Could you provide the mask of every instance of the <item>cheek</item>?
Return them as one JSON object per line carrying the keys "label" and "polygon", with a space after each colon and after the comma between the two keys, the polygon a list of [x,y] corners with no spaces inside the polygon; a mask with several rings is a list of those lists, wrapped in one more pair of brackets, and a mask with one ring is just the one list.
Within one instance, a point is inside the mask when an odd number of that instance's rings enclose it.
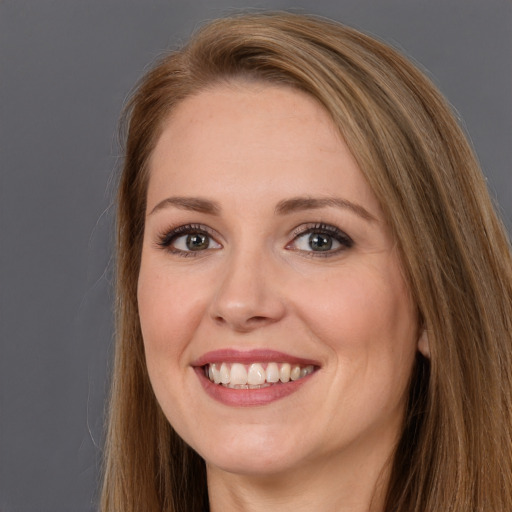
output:
{"label": "cheek", "polygon": [[140,272],[137,291],[140,322],[147,358],[148,368],[166,358],[166,365],[170,360],[179,362],[180,357],[200,320],[204,311],[205,299],[197,292],[198,288],[197,283],[175,276],[162,266],[143,259]]}
{"label": "cheek", "polygon": [[413,306],[402,280],[389,278],[384,273],[352,271],[348,270],[322,280],[312,280],[295,293],[296,298],[301,295],[305,312],[311,311],[309,323],[313,323],[320,329],[331,333],[330,339],[344,338],[356,345],[360,345],[370,332],[380,331],[378,338],[384,338],[393,333],[397,334],[404,329],[410,332],[410,327],[415,323]]}
{"label": "cheek", "polygon": [[171,273],[165,265],[148,258],[142,261],[137,291],[139,314],[144,346],[147,369],[156,398],[171,424],[180,431],[186,432],[190,426],[183,422],[189,416],[183,406],[191,402],[190,387],[186,385],[186,379],[190,371],[188,364],[189,359],[187,351],[204,309],[204,300],[197,296],[197,284]]}
{"label": "cheek", "polygon": [[364,386],[369,389],[374,385],[374,392],[386,392],[389,387],[405,388],[416,352],[417,320],[414,306],[398,268],[389,265],[386,272],[366,265],[364,269],[347,268],[323,281],[313,280],[307,283],[302,292],[297,291],[294,296],[302,298],[301,305],[297,307],[313,338],[320,340],[329,347],[332,357],[338,368],[338,377],[351,382],[355,386]]}

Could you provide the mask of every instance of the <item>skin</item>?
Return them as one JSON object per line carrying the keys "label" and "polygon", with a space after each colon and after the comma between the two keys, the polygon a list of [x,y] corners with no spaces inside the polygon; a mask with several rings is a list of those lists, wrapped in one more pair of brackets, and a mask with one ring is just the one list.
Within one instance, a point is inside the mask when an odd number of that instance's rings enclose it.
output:
{"label": "skin", "polygon": [[[138,289],[138,301],[149,374],[158,401],[174,429],[206,460],[211,510],[267,511],[272,505],[283,511],[319,510],[339,512],[381,510],[390,459],[401,428],[408,383],[418,345],[418,319],[400,267],[393,240],[379,204],[325,110],[311,97],[289,88],[255,83],[235,83],[215,86],[181,102],[166,123],[151,158],[146,221]],[[319,368],[294,394],[262,406],[232,408],[207,396],[191,363],[207,352],[226,348],[239,350],[270,349],[316,361]],[[351,247],[335,243],[327,253],[312,250],[308,235],[297,233],[321,222],[339,229],[353,240]],[[174,238],[170,248],[158,243],[173,228],[190,224],[199,225],[211,235],[209,249],[188,252],[183,233]],[[276,213],[276,204],[295,197],[331,198],[335,196],[358,206],[327,206]],[[164,202],[170,196],[201,198],[217,202],[219,210],[215,215]]]}

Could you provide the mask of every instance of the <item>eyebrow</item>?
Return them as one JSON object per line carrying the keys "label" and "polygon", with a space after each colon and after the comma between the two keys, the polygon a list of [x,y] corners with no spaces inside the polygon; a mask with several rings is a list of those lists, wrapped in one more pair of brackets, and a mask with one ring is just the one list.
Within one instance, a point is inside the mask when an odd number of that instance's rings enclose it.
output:
{"label": "eyebrow", "polygon": [[169,197],[159,202],[151,211],[148,215],[151,215],[156,212],[169,206],[173,206],[179,209],[194,211],[214,215],[219,215],[221,209],[218,203],[214,201],[202,198],[192,197],[179,197]]}
{"label": "eyebrow", "polygon": [[[342,198],[332,197],[319,198],[305,197],[296,197],[280,201],[275,208],[275,214],[284,215],[299,211],[331,207],[348,209],[360,217],[367,221],[377,221],[376,217],[369,212],[362,206]],[[175,196],[176,197],[169,197],[159,202],[151,211],[148,216],[162,209],[172,206],[180,209],[215,215],[219,215],[221,211],[219,203],[204,198]]]}
{"label": "eyebrow", "polygon": [[317,198],[307,197],[297,197],[281,201],[276,205],[275,212],[278,214],[287,214],[303,210],[308,210],[329,207],[334,207],[348,209],[360,217],[367,221],[377,221],[377,218],[362,206],[342,198],[334,197]]}

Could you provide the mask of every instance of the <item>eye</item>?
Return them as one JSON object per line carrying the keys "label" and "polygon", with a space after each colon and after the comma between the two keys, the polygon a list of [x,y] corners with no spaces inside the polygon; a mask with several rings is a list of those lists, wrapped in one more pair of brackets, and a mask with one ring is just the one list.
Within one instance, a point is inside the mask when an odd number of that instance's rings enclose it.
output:
{"label": "eye", "polygon": [[205,226],[197,225],[185,225],[169,230],[159,237],[158,245],[168,250],[173,253],[185,256],[191,256],[195,253],[199,253],[211,249],[219,249],[223,247],[215,240],[210,232],[210,229]]}
{"label": "eye", "polygon": [[308,225],[301,227],[295,231],[296,236],[287,248],[312,254],[313,253],[324,256],[332,255],[349,248],[353,246],[353,242],[351,238],[342,231],[334,226],[323,224],[316,224],[314,225]]}

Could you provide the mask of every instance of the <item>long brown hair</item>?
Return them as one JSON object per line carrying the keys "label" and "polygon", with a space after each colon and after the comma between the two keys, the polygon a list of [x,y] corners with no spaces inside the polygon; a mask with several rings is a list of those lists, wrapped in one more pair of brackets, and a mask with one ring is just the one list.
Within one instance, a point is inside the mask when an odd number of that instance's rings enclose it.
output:
{"label": "long brown hair", "polygon": [[421,73],[393,49],[357,31],[327,20],[283,13],[236,16],[211,22],[201,29],[185,47],[164,57],[143,79],[128,105],[125,161],[118,195],[117,339],[108,430],[102,508],[103,512],[193,512],[208,507],[204,461],[177,436],[158,406],[148,378],[139,323],[136,294],[144,224],[148,161],[166,119],[181,100],[217,83],[242,79],[266,81],[297,88],[313,96],[329,112],[382,206],[395,237],[406,276],[430,344],[431,360],[418,356],[412,378],[402,436],[395,453],[385,508],[385,512],[504,512],[512,509],[512,266],[510,246],[503,227],[495,214],[483,177],[471,149],[442,96]]}

